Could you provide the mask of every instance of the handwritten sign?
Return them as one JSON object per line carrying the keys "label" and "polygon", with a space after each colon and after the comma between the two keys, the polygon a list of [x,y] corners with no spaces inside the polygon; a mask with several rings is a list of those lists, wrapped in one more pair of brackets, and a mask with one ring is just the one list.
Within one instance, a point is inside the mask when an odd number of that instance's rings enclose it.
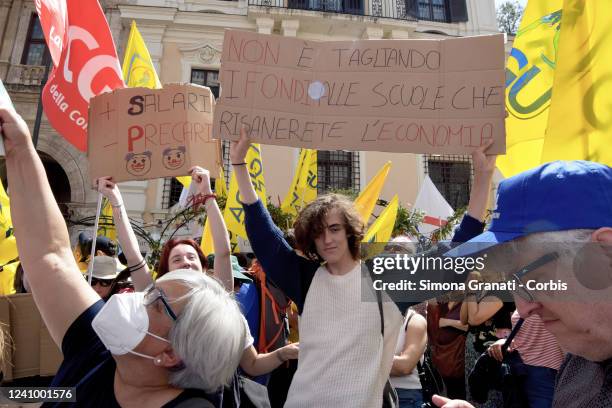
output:
{"label": "handwritten sign", "polygon": [[134,88],[118,89],[111,93],[102,94],[91,99],[90,111],[88,156],[92,181],[102,176],[113,176],[116,181],[140,180],[187,175],[190,168],[195,165],[207,168],[213,177],[217,177],[221,161],[219,140],[212,140],[212,114],[214,107],[214,98],[208,88],[195,85],[169,84],[162,89]]}
{"label": "handwritten sign", "polygon": [[492,153],[505,153],[504,64],[503,35],[437,40],[369,40],[346,42],[316,42],[284,37],[229,30],[225,34],[220,77],[222,91],[214,113],[214,135],[223,139],[236,140],[244,124],[253,140],[260,143],[330,150],[335,149],[427,153],[467,153],[493,139]]}

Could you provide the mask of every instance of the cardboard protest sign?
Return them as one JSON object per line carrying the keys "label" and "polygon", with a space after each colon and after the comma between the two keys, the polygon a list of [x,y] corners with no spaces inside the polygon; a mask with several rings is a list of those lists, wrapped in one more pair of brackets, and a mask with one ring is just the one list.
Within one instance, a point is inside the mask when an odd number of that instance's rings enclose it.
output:
{"label": "cardboard protest sign", "polygon": [[31,294],[15,294],[8,297],[0,297],[0,322],[5,333],[6,345],[2,370],[4,374],[4,379],[9,381],[15,379],[36,376],[50,376],[55,374],[63,359],[62,353],[57,345],[53,342],[34,301]]}
{"label": "cardboard protest sign", "polygon": [[[6,89],[3,84],[2,80],[0,78],[0,108],[2,107],[14,109],[14,107],[11,100],[7,90]],[[4,145],[2,137],[0,137],[0,152],[0,156],[5,156],[5,152]],[[1,130],[0,132],[0,136],[1,136]]]}
{"label": "cardboard protest sign", "polygon": [[88,156],[92,181],[102,176],[113,176],[116,181],[143,180],[164,177],[186,176],[191,166],[198,165],[209,170],[212,177],[217,177],[221,161],[220,150],[220,140],[212,140],[212,115],[214,104],[214,98],[208,88],[190,84],[170,84],[161,89],[135,88],[120,89],[91,98],[88,143]]}
{"label": "cardboard protest sign", "polygon": [[469,152],[493,139],[492,153],[505,152],[504,63],[503,35],[437,40],[369,40],[346,42],[317,42],[285,37],[230,30],[225,33],[220,76],[222,92],[215,109],[214,134],[222,139],[237,140],[241,126],[245,125],[253,141],[260,143],[330,150],[338,149],[375,151],[460,154]]}

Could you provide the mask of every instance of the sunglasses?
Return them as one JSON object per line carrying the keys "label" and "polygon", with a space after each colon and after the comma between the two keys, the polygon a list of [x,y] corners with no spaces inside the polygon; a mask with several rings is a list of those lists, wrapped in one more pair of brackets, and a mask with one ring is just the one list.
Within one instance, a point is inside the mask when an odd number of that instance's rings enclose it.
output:
{"label": "sunglasses", "polygon": [[[108,287],[112,285],[114,281],[113,279],[100,279],[93,277],[92,276],[91,286],[99,285],[103,287]],[[85,276],[86,281],[87,280],[87,276]]]}

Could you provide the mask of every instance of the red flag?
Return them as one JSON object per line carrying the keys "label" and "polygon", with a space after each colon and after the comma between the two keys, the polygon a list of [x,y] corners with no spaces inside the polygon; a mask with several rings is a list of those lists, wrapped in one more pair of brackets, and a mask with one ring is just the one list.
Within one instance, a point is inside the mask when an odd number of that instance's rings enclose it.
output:
{"label": "red flag", "polygon": [[106,19],[97,0],[66,0],[67,24],[63,48],[58,65],[51,73],[42,95],[43,106],[50,123],[62,136],[83,152],[87,150],[87,131],[89,102],[90,98],[101,93],[125,87],[115,47]]}
{"label": "red flag", "polygon": [[58,66],[62,51],[65,37],[66,23],[66,0],[35,0],[35,5],[43,32],[45,36],[49,50],[54,66]]}

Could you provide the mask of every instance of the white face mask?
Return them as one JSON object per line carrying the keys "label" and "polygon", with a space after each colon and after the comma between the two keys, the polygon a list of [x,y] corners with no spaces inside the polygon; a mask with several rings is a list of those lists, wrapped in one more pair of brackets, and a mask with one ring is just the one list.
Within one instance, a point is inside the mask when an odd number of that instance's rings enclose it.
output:
{"label": "white face mask", "polygon": [[92,321],[92,327],[99,337],[101,341],[112,354],[119,355],[123,355],[129,353],[150,359],[155,359],[153,357],[132,351],[144,338],[147,334],[164,342],[169,343],[169,341],[148,331],[149,320],[146,308],[143,302],[144,296],[144,292],[135,292],[133,293],[126,293],[116,294],[111,297]]}

